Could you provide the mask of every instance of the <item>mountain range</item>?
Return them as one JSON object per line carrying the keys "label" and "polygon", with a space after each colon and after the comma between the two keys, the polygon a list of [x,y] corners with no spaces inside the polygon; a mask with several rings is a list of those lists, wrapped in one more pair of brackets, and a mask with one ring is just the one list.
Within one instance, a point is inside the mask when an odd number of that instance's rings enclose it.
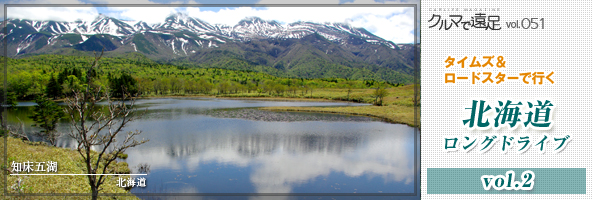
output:
{"label": "mountain range", "polygon": [[296,22],[284,25],[274,21],[266,21],[256,17],[245,18],[233,26],[218,24],[214,25],[182,13],[169,15],[162,23],[151,24],[141,21],[125,21],[101,14],[91,21],[39,21],[23,19],[7,19],[6,24],[0,36],[8,41],[8,56],[15,58],[45,54],[91,55],[93,51],[107,50],[107,56],[125,56],[136,55],[160,62],[189,67],[210,67],[243,70],[259,71],[279,76],[307,78],[328,78],[333,77],[359,79],[375,79],[398,83],[410,83],[412,79],[414,54],[412,44],[397,44],[379,37],[362,28],[356,28],[344,23],[328,23]]}

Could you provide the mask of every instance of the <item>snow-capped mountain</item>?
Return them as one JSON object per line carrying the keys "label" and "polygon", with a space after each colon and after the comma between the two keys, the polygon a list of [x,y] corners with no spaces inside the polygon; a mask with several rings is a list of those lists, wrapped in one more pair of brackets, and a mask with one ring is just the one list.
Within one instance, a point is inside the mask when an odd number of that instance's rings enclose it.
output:
{"label": "snow-capped mountain", "polygon": [[165,31],[171,31],[173,32],[186,30],[191,32],[200,33],[215,32],[216,27],[209,24],[201,20],[191,17],[187,16],[186,14],[178,13],[178,14],[170,16],[166,18],[164,23],[155,25],[154,30]]}
{"label": "snow-capped mountain", "polygon": [[[218,25],[212,25],[202,20],[179,13],[168,17],[161,23],[151,25],[145,22],[139,21],[135,22],[116,19],[102,14],[92,21],[81,21],[67,22],[12,19],[8,20],[9,39],[19,43],[12,55],[17,55],[32,52],[29,48],[33,47],[37,48],[41,45],[30,45],[41,38],[35,34],[42,34],[47,38],[47,45],[54,45],[53,41],[65,35],[80,35],[81,41],[75,44],[70,42],[70,46],[84,42],[93,35],[103,34],[115,37],[127,42],[122,46],[134,46],[129,38],[137,34],[144,34],[148,33],[176,35],[180,39],[176,41],[178,44],[191,42],[200,47],[217,47],[219,43],[224,43],[228,41],[246,41],[269,38],[281,39],[294,38],[298,39],[316,33],[330,41],[337,42],[343,42],[348,36],[357,36],[369,43],[385,45],[393,49],[398,49],[395,44],[374,35],[364,29],[352,27],[346,24],[336,23],[321,24],[309,22],[297,22],[283,26],[275,21],[266,21],[256,17],[246,18],[234,26]],[[176,40],[171,40],[169,45],[171,49],[176,48],[172,43]]]}
{"label": "snow-capped mountain", "polygon": [[[101,14],[96,18],[92,21],[56,22],[58,21],[43,21],[21,20],[9,20],[9,25],[12,23],[17,24],[21,24],[23,23],[28,25],[36,31],[39,32],[46,32],[50,33],[54,36],[62,34],[108,34],[116,36],[124,36],[132,34],[136,32],[136,28],[125,22],[117,19],[106,16]],[[24,28],[20,26],[16,28]]]}
{"label": "snow-capped mountain", "polygon": [[155,60],[192,65],[199,64],[218,67],[226,67],[225,63],[230,60],[244,62],[244,66],[264,66],[270,68],[264,72],[276,71],[282,73],[293,68],[301,69],[302,74],[296,75],[302,77],[324,77],[337,72],[331,71],[317,73],[305,72],[311,66],[322,67],[317,63],[323,63],[335,70],[344,70],[352,76],[369,77],[374,73],[380,76],[398,77],[410,75],[413,70],[413,45],[397,44],[379,37],[362,28],[358,28],[342,23],[327,23],[297,22],[284,25],[275,21],[266,21],[256,17],[250,17],[242,20],[233,26],[213,24],[180,13],[169,16],[160,23],[152,24],[141,21],[126,21],[103,15],[96,16],[95,20],[66,22],[52,21],[38,21],[22,19],[8,19],[6,29],[0,35],[8,40],[8,56],[13,57],[21,57],[38,54],[67,54],[76,51],[80,53],[104,50],[115,56],[133,52],[137,52]]}

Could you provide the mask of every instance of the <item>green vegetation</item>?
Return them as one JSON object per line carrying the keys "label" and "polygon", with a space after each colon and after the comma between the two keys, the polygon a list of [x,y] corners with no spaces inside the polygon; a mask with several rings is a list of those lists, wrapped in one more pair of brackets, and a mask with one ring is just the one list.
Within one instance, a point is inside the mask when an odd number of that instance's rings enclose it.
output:
{"label": "green vegetation", "polygon": [[[97,77],[93,84],[105,88],[110,88],[111,95],[118,96],[123,92],[120,88],[127,88],[129,92],[136,96],[147,97],[170,96],[190,96],[201,95],[221,97],[245,98],[294,99],[298,100],[309,99],[322,99],[360,102],[386,106],[382,107],[300,108],[298,110],[333,112],[368,115],[384,118],[396,123],[414,125],[413,118],[413,85],[405,86],[401,83],[390,83],[373,80],[357,80],[338,78],[307,79],[301,78],[282,78],[259,72],[221,69],[215,68],[190,68],[156,63],[137,53],[132,53],[113,58],[102,58],[101,68],[93,71],[92,77]],[[19,59],[9,59],[9,84],[8,91],[19,99],[31,99],[45,93],[49,96],[57,98],[63,98],[71,95],[71,90],[85,87],[86,73],[83,69],[94,58],[82,56],[40,55]],[[238,60],[226,60],[227,65],[240,66],[242,62]]]}
{"label": "green vegetation", "polygon": [[34,126],[38,126],[42,128],[42,129],[38,135],[47,140],[51,145],[56,146],[57,139],[60,135],[56,130],[57,123],[65,114],[62,109],[58,104],[44,96],[38,96],[35,101],[37,105],[34,108],[33,115],[29,117],[35,122]]}
{"label": "green vegetation", "polygon": [[[321,112],[358,115],[375,117],[383,119],[392,123],[397,123],[406,124],[410,126],[416,126],[414,119],[414,104],[413,100],[414,94],[414,86],[411,85],[401,87],[385,89],[381,89],[380,93],[384,94],[381,100],[377,101],[382,102],[382,106],[377,106],[373,105],[365,106],[325,107],[271,107],[259,108],[263,110],[284,111]],[[348,89],[323,89],[315,92],[312,98],[317,98],[335,100],[345,100],[350,99],[351,101],[374,104],[376,100],[376,89],[354,89],[348,92]]]}
{"label": "green vegetation", "polygon": [[383,98],[388,95],[388,91],[384,88],[381,88],[379,87],[374,90],[373,95],[375,98],[374,105],[378,105],[379,106],[383,105]]}
{"label": "green vegetation", "polygon": [[[7,94],[6,101],[6,105],[10,107],[11,106],[16,106],[18,101],[17,100],[17,96],[13,93],[15,92],[8,92]],[[0,99],[4,99],[4,92],[2,91],[0,91]],[[2,89],[1,87],[0,89]]]}
{"label": "green vegetation", "polygon": [[[254,41],[242,43],[227,43],[216,49],[204,49],[189,57],[164,60],[178,66],[204,68],[215,68],[237,70],[250,70],[264,73],[279,77],[306,78],[348,78],[358,80],[386,80],[391,82],[410,83],[414,80],[411,74],[413,68],[409,65],[402,62],[403,58],[401,54],[386,50],[392,53],[381,56],[393,58],[378,62],[364,60],[333,45],[323,38],[323,43],[329,46],[321,45],[312,41],[305,41],[301,44],[293,40],[282,40]],[[328,48],[340,53],[329,54],[324,49]],[[373,51],[362,53],[366,56],[376,53]]]}
{"label": "green vegetation", "polygon": [[148,54],[153,53],[157,53],[157,49],[147,40],[146,39],[143,34],[136,34],[133,39],[134,44],[136,49],[141,52]]}
{"label": "green vegetation", "polygon": [[117,158],[123,159],[127,159],[128,158],[128,154],[123,153],[119,153],[118,155],[117,153]]}
{"label": "green vegetation", "polygon": [[[327,78],[315,79],[293,78],[283,78],[252,71],[242,71],[213,68],[189,68],[156,63],[139,54],[130,54],[123,58],[102,58],[101,63],[101,68],[91,72],[94,83],[103,88],[110,88],[111,96],[121,96],[121,88],[126,88],[132,95],[145,97],[156,96],[216,95],[227,96],[285,96],[289,97],[311,95],[318,89],[333,89],[346,88],[361,89],[376,88],[383,85],[387,87],[395,87],[404,85],[399,83],[389,83],[373,80],[355,80],[344,78]],[[86,87],[87,77],[84,67],[92,61],[93,57],[77,56],[47,55],[39,55],[20,59],[8,59],[9,72],[8,83],[8,91],[14,93],[19,100],[29,100],[44,94],[55,99],[59,99],[71,96],[73,91]],[[231,62],[227,65],[241,65],[241,62]]]}
{"label": "green vegetation", "polygon": [[108,78],[111,90],[111,93],[113,97],[122,98],[124,94],[129,93],[133,94],[137,94],[138,92],[138,87],[137,80],[127,73],[123,72],[120,77],[113,77],[109,76]]}
{"label": "green vegetation", "polygon": [[75,34],[63,34],[61,37],[61,39],[65,39],[66,40],[71,44],[77,44],[82,41],[83,41],[81,35]]}

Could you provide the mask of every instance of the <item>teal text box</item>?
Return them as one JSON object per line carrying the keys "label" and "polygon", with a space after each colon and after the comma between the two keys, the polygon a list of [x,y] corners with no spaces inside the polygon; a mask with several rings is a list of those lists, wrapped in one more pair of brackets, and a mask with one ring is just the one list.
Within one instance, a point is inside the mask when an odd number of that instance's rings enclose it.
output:
{"label": "teal text box", "polygon": [[[427,168],[427,194],[586,194],[586,168]],[[523,181],[520,177],[523,171],[530,170],[535,174],[534,186],[532,190],[496,190],[492,188],[489,190],[484,190],[482,183],[480,179],[482,175],[504,175],[512,169],[516,175],[515,181]]]}

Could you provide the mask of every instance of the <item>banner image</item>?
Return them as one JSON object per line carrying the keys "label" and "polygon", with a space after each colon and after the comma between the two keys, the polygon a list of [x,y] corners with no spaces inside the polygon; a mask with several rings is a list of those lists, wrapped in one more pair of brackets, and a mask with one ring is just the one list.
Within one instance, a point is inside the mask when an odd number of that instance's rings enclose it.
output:
{"label": "banner image", "polygon": [[421,76],[422,104],[421,161],[422,199],[590,199],[590,148],[586,144],[591,138],[587,124],[589,120],[587,101],[590,97],[590,81],[586,72],[592,62],[589,58],[591,39],[589,34],[592,28],[580,22],[592,21],[588,14],[589,2],[581,1],[552,2],[548,1],[506,1],[472,2],[452,1],[421,1]]}

